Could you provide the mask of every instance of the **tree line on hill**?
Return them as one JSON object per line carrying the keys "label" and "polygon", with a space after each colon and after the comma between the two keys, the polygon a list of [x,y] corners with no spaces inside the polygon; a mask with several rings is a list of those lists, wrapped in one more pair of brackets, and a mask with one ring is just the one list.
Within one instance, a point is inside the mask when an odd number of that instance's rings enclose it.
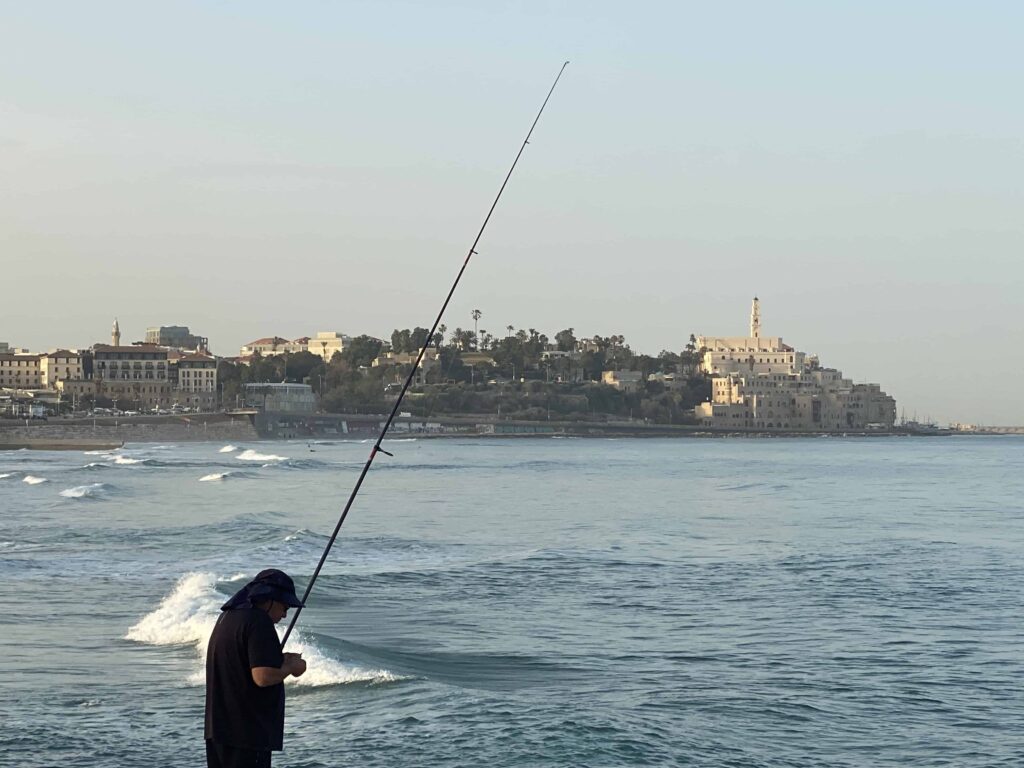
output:
{"label": "tree line on hill", "polygon": [[[518,419],[577,419],[633,418],[658,423],[688,423],[693,406],[710,397],[710,381],[699,372],[699,356],[694,336],[680,353],[664,350],[656,356],[634,353],[622,335],[577,338],[573,327],[556,332],[553,342],[538,330],[506,327],[503,337],[482,330],[448,329],[442,324],[430,343],[437,357],[408,393],[401,409],[422,416],[469,414]],[[218,375],[225,405],[241,402],[245,383],[286,382],[308,383],[320,397],[323,410],[336,413],[380,413],[389,409],[411,370],[411,364],[392,364],[381,357],[386,350],[398,355],[415,355],[429,335],[429,328],[394,329],[388,350],[383,341],[366,335],[355,337],[328,362],[309,352],[252,357],[249,363],[219,362]],[[637,371],[642,379],[635,391],[624,391],[600,382],[605,370]],[[659,381],[647,380],[653,372],[667,375]]]}

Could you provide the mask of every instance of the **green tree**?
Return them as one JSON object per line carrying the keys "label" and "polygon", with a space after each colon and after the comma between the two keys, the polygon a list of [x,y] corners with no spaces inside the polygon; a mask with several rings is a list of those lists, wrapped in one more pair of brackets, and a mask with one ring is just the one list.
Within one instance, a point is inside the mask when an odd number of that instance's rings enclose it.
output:
{"label": "green tree", "polygon": [[659,354],[657,359],[661,371],[667,373],[674,373],[679,372],[680,355],[663,349]]}
{"label": "green tree", "polygon": [[394,353],[402,353],[410,351],[411,341],[411,333],[409,329],[402,330],[396,329],[391,333],[391,348]]}
{"label": "green tree", "polygon": [[580,358],[580,366],[582,370],[584,378],[596,381],[601,379],[601,374],[607,367],[604,351],[598,351],[588,351],[583,353]]}
{"label": "green tree", "polygon": [[307,351],[302,351],[288,356],[285,362],[285,374],[288,381],[300,383],[307,381],[315,383],[311,380],[325,370],[323,358]]}
{"label": "green tree", "polygon": [[367,335],[361,335],[354,338],[342,353],[342,357],[347,364],[355,369],[361,366],[369,366],[379,355],[383,345],[381,341]]}
{"label": "green tree", "polygon": [[478,309],[473,309],[470,314],[474,322],[474,338],[477,339],[479,338],[478,327],[478,323],[483,313]]}
{"label": "green tree", "polygon": [[574,329],[570,327],[556,333],[555,340],[558,350],[565,352],[571,352],[575,350],[576,346],[576,338],[574,334]]}
{"label": "green tree", "polygon": [[413,353],[417,353],[422,349],[428,338],[429,334],[429,329],[420,327],[416,327],[410,334],[410,342],[407,351]]}
{"label": "green tree", "polygon": [[256,351],[253,355],[249,364],[249,381],[256,383],[283,381],[284,376],[284,359],[279,355],[273,355],[265,358]]}

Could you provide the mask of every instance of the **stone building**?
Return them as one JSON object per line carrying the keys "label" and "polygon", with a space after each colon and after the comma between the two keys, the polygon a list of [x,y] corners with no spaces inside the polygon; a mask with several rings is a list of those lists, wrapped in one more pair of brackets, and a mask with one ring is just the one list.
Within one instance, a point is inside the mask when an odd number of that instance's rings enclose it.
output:
{"label": "stone building", "polygon": [[176,382],[173,392],[173,400],[182,405],[203,410],[213,410],[217,405],[218,398],[217,365],[216,359],[210,356],[196,353],[178,357],[175,364],[171,367],[176,369]]}
{"label": "stone building", "polygon": [[[410,366],[415,363],[419,354],[419,349],[415,352],[384,352],[372,361],[371,367],[391,367]],[[427,374],[439,364],[439,355],[437,349],[429,346],[425,351],[413,380],[413,385],[421,385],[425,383]],[[405,376],[395,373],[393,380],[397,382],[404,381]]]}
{"label": "stone building", "polygon": [[40,355],[13,353],[0,353],[0,388],[21,389],[42,389],[42,375]]}
{"label": "stone building", "polygon": [[750,336],[745,337],[697,337],[697,347],[702,351],[701,370],[712,378],[712,398],[694,409],[698,423],[710,427],[741,430],[830,431],[889,429],[895,424],[896,402],[876,384],[855,384],[838,370],[822,367],[816,356],[809,356],[783,343],[782,337],[764,337],[760,335],[760,306],[756,296],[752,304]]}
{"label": "stone building", "polygon": [[642,372],[629,370],[607,370],[602,372],[602,383],[613,387],[621,391],[628,392],[632,392],[640,389],[643,385],[643,377]]}
{"label": "stone building", "polygon": [[[171,399],[171,384],[168,377],[167,349],[153,345],[137,344],[127,346],[98,344],[93,347],[93,377],[97,397],[104,397],[139,410],[169,406]],[[119,341],[120,335],[118,331],[113,338]]]}
{"label": "stone building", "polygon": [[345,347],[351,343],[351,337],[334,331],[329,331],[325,332],[321,331],[316,333],[314,338],[308,339],[307,344],[307,351],[323,358],[325,362],[330,362],[335,353],[339,353],[344,351]]}
{"label": "stone building", "polygon": [[40,361],[41,387],[51,389],[57,389],[59,381],[76,380],[81,380],[84,375],[82,355],[78,352],[59,349],[39,356]]}

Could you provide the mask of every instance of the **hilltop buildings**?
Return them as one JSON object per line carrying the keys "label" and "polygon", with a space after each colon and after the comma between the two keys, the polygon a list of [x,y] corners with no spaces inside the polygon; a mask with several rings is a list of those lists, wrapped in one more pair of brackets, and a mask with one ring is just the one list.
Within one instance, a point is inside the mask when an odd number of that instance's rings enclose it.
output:
{"label": "hilltop buildings", "polygon": [[875,384],[855,384],[838,370],[822,367],[816,356],[805,354],[784,343],[781,337],[763,337],[761,333],[759,300],[755,296],[752,305],[749,337],[698,337],[696,346],[702,351],[701,370],[712,378],[712,398],[695,408],[695,417],[703,426],[741,430],[824,431],[888,429],[894,425],[896,417],[895,401]]}
{"label": "hilltop buildings", "polygon": [[323,358],[325,362],[330,362],[335,353],[343,352],[352,341],[350,336],[334,331],[319,331],[314,338],[302,337],[292,340],[277,336],[260,338],[250,342],[240,348],[239,357],[244,359],[258,353],[261,357],[308,352]]}
{"label": "hilltop buildings", "polygon": [[[577,340],[567,328],[554,345],[531,329],[483,350],[461,348],[463,341],[450,346],[452,368],[438,370],[443,359],[438,347],[427,347],[412,383],[427,386],[427,373],[436,372],[431,381],[446,386],[468,384],[471,389],[514,382],[529,386],[502,393],[509,399],[519,398],[522,412],[537,408],[529,400],[545,383],[587,389],[601,384],[622,394],[593,391],[608,409],[641,409],[645,420],[688,416],[691,408],[698,426],[729,431],[855,431],[893,428],[896,415],[895,401],[876,384],[855,384],[838,370],[823,367],[816,356],[799,351],[778,337],[762,335],[759,301],[753,300],[749,335],[736,337],[692,336],[684,354],[664,356],[665,370],[644,375],[656,359],[632,353],[621,336]],[[205,353],[206,338],[192,335],[185,326],[161,326],[147,330],[147,338],[168,342],[122,344],[120,327],[115,319],[109,344],[96,344],[88,349],[34,353],[0,343],[0,410],[41,403],[51,412],[80,405],[158,412],[175,404],[197,410],[215,410],[221,403],[217,358]],[[253,383],[248,377],[284,379],[281,387],[257,390],[260,403],[282,404],[299,413],[311,409],[311,384],[330,382],[317,357],[327,362],[350,349],[362,354],[365,340],[323,330],[313,337],[290,340],[275,336],[256,340],[242,348],[243,357],[232,362],[251,363],[251,357],[311,353],[294,361],[276,357],[277,364],[248,369],[222,368],[230,387],[229,400],[235,404],[254,393],[239,386]],[[360,397],[373,399],[366,384],[379,385],[386,395],[403,381],[418,355],[405,340],[397,353],[385,342],[375,358],[364,357],[358,371],[342,365],[346,376],[357,372],[369,379],[352,389]],[[592,414],[589,396],[574,392],[551,392],[563,398],[582,397],[580,409],[570,403],[564,412]],[[475,398],[486,405],[494,401],[488,392]],[[293,391],[282,385],[297,384],[300,375],[305,383]],[[339,393],[332,393],[332,407],[338,407]],[[294,362],[296,373],[286,370],[285,362]]]}
{"label": "hilltop buildings", "polygon": [[[23,350],[11,351],[7,344],[0,354],[0,388],[9,410],[17,402],[41,403],[55,411],[62,401],[71,405],[84,398],[98,404],[106,400],[125,410],[151,411],[178,405],[198,410],[211,410],[217,407],[217,359],[201,352],[182,352],[175,346],[144,343],[121,345],[121,331],[115,318],[110,344],[96,344],[86,350],[59,350],[35,354]],[[187,335],[188,328],[170,327],[187,333],[161,336],[164,340],[191,345],[194,341],[199,349],[205,348],[206,338]]]}
{"label": "hilltop buildings", "polygon": [[247,358],[257,353],[262,357],[284,354],[292,354],[307,351],[308,337],[294,340],[289,340],[282,337],[274,336],[257,339],[245,345],[240,348],[240,357]]}

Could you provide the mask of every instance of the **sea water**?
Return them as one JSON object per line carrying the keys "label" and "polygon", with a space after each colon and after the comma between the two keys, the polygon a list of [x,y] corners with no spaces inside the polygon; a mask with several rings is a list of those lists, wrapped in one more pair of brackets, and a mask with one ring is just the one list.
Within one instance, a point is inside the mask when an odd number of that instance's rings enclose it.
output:
{"label": "sea water", "polygon": [[[1024,438],[953,438],[628,440],[583,439],[393,440],[375,462],[290,642],[309,662],[306,676],[289,682],[285,751],[274,759],[277,766],[1015,766],[1024,763],[1024,641],[1020,609],[1024,577]],[[259,569],[282,567],[304,587],[372,444],[322,441],[239,444],[133,445],[112,452],[0,452],[0,766],[202,766],[203,654],[219,605]]]}

